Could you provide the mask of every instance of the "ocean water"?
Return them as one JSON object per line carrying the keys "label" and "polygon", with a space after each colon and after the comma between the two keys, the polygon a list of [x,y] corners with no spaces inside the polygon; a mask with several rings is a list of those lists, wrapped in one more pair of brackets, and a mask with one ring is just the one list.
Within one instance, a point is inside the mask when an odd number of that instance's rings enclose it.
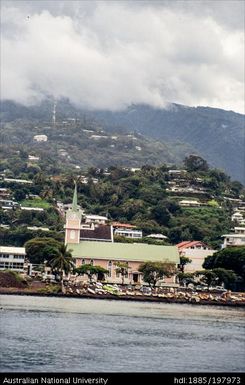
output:
{"label": "ocean water", "polygon": [[229,372],[244,371],[245,344],[244,321],[244,309],[236,308],[156,303],[82,299],[0,295],[0,371],[54,372]]}

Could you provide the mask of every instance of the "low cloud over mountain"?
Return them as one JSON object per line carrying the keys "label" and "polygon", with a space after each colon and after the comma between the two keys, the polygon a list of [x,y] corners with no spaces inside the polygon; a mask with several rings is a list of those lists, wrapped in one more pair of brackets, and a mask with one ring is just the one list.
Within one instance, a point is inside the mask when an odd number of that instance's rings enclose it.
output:
{"label": "low cloud over mountain", "polygon": [[68,97],[74,104],[91,109],[105,109],[114,110],[121,109],[133,103],[143,103],[158,107],[166,107],[169,101],[189,105],[205,105],[243,112],[244,106],[244,45],[244,24],[243,20],[244,2],[235,1],[201,1],[179,2],[163,1],[159,2],[79,1],[52,1],[2,1],[2,40],[1,45],[2,55],[1,62],[2,68],[1,97],[26,104],[32,104],[49,95],[57,97]]}

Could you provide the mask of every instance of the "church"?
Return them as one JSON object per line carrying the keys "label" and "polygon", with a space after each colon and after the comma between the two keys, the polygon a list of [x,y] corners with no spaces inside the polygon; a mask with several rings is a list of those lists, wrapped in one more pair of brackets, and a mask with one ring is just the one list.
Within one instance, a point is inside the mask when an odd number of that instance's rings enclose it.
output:
{"label": "church", "polygon": [[[117,270],[116,263],[121,262],[128,264],[128,273],[125,278],[125,283],[130,284],[143,284],[142,273],[138,270],[140,265],[145,262],[172,262],[179,265],[179,253],[177,247],[173,246],[151,245],[143,243],[120,243],[114,242],[113,233],[113,226],[107,223],[107,218],[94,215],[85,215],[84,211],[79,208],[77,201],[77,188],[75,184],[73,199],[71,208],[67,210],[66,214],[65,235],[65,243],[71,251],[77,268],[83,264],[99,265],[109,271],[106,277],[107,282],[112,283],[121,283],[121,277]],[[175,276],[169,278],[165,278],[164,284],[175,284],[176,280]]]}

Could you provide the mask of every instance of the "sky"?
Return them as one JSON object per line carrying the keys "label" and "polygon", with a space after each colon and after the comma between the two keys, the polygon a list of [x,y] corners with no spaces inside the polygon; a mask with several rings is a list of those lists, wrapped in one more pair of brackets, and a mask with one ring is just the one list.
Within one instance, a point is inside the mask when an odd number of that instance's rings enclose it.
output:
{"label": "sky", "polygon": [[23,1],[1,0],[1,80],[0,85],[1,99],[9,99],[27,105],[35,104],[48,96],[56,98],[67,97],[75,104],[84,108],[118,110],[133,104],[148,104],[155,107],[166,108],[172,102],[192,106],[209,106],[244,113],[244,8],[245,4],[243,0],[177,0],[147,1],[131,0],[83,1],[41,0]]}

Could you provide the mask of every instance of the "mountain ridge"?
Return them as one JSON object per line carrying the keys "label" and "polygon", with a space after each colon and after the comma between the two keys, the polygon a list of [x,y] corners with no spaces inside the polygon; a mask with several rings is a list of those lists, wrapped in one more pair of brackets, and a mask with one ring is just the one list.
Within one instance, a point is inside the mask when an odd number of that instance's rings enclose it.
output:
{"label": "mountain ridge", "polygon": [[[211,166],[221,169],[228,173],[231,177],[245,183],[245,175],[244,166],[245,162],[244,155],[245,136],[244,127],[244,115],[231,111],[208,107],[193,107],[185,106],[174,103],[169,105],[168,109],[162,109],[145,105],[132,105],[123,110],[118,111],[98,110],[86,110],[72,105],[66,98],[57,102],[57,121],[61,120],[71,116],[76,119],[82,119],[86,124],[86,120],[94,121],[98,126],[110,132],[135,132],[155,141],[168,145],[173,148],[176,156],[176,161],[179,162],[178,151],[177,144],[181,144],[187,151],[196,153],[206,159]],[[3,101],[1,104],[1,119],[3,123],[19,119],[41,119],[50,123],[52,119],[52,100],[46,100],[39,105],[26,107],[22,105],[9,101]]]}

